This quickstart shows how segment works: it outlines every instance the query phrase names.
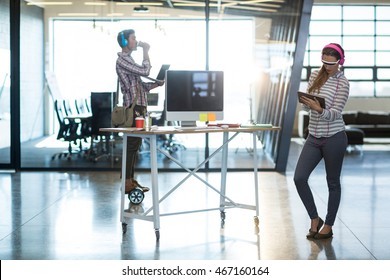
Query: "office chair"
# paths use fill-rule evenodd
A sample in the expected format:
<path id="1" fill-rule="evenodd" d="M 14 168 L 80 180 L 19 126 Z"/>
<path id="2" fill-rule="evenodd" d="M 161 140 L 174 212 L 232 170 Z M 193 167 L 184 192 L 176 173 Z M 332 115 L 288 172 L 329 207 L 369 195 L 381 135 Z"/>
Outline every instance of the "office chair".
<path id="1" fill-rule="evenodd" d="M 82 142 L 88 144 L 91 136 L 91 131 L 90 127 L 91 117 L 90 115 L 87 116 L 79 112 L 81 109 L 76 107 L 76 101 L 68 99 L 63 99 L 63 107 L 66 114 L 66 117 L 72 125 L 72 133 L 77 136 L 78 139 L 80 139 L 79 143 L 79 147 L 80 151 L 87 151 L 83 147 Z"/>
<path id="2" fill-rule="evenodd" d="M 76 150 L 73 149 L 72 144 L 78 145 L 77 141 L 82 139 L 79 128 L 79 124 L 70 119 L 66 119 L 66 113 L 64 104 L 63 100 L 55 100 L 54 107 L 59 125 L 59 131 L 58 129 L 57 139 L 68 142 L 68 150 L 63 152 L 57 153 L 52 156 L 52 160 L 56 158 L 56 157 L 60 158 L 64 157 L 70 160 L 73 154 L 79 154 L 82 150 L 81 148 Z"/>
<path id="3" fill-rule="evenodd" d="M 87 98 L 83 98 L 79 99 L 74 100 L 77 113 L 80 117 L 81 127 L 81 133 L 84 137 L 86 142 L 88 142 L 87 140 L 91 138 L 92 136 L 92 113 L 89 108 Z"/>
<path id="4" fill-rule="evenodd" d="M 74 100 L 75 104 L 75 109 L 76 107 L 77 114 L 82 115 L 90 114 L 89 108 L 87 106 L 87 98 L 79 98 Z"/>

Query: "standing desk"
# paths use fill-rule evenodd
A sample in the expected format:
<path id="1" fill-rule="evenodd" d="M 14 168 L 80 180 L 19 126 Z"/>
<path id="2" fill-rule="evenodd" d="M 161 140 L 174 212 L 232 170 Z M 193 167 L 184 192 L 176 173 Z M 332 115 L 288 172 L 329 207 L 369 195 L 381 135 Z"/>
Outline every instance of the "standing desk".
<path id="1" fill-rule="evenodd" d="M 226 183 L 228 152 L 228 143 L 241 133 L 251 133 L 253 141 L 253 150 L 257 150 L 256 144 L 257 144 L 256 134 L 261 131 L 266 131 L 279 130 L 279 127 L 269 126 L 236 127 L 232 128 L 211 127 L 187 128 L 178 128 L 166 126 L 151 129 L 147 131 L 143 129 L 131 128 L 100 128 L 101 132 L 123 133 L 122 164 L 122 174 L 126 174 L 127 152 L 126 154 L 127 141 L 127 137 L 139 137 L 149 141 L 150 147 L 151 178 L 152 206 L 141 214 L 126 212 L 124 208 L 125 194 L 125 175 L 121 179 L 121 202 L 120 217 L 123 233 L 125 233 L 127 229 L 126 219 L 131 218 L 153 221 L 157 241 L 160 237 L 160 217 L 170 215 L 200 212 L 206 211 L 217 210 L 221 211 L 221 218 L 223 222 L 225 218 L 225 209 L 232 208 L 241 208 L 257 211 L 253 221 L 258 225 L 259 206 L 258 185 L 258 160 L 256 151 L 253 155 L 254 181 L 255 193 L 255 205 L 251 205 L 236 203 L 226 195 Z M 213 152 L 202 162 L 192 170 L 186 167 L 180 162 L 168 153 L 157 146 L 157 136 L 167 134 L 193 134 L 195 133 L 199 134 L 212 133 L 223 133 L 223 142 L 220 147 Z M 198 210 L 192 210 L 183 212 L 169 213 L 160 213 L 159 204 L 164 200 L 185 182 L 190 176 L 194 176 L 220 195 L 220 204 L 218 207 Z M 163 197 L 159 198 L 157 157 L 157 151 L 159 151 L 169 158 L 189 173 L 186 177 L 168 191 Z M 219 152 L 222 153 L 220 189 L 215 188 L 205 180 L 196 174 L 199 169 Z"/>

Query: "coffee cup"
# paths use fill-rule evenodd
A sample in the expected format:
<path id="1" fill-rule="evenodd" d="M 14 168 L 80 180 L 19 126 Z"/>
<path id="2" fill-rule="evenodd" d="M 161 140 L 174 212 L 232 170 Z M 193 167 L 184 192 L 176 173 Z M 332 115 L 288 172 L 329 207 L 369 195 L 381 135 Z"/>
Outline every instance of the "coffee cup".
<path id="1" fill-rule="evenodd" d="M 144 118 L 142 117 L 137 117 L 136 116 L 135 121 L 136 128 L 144 128 Z"/>

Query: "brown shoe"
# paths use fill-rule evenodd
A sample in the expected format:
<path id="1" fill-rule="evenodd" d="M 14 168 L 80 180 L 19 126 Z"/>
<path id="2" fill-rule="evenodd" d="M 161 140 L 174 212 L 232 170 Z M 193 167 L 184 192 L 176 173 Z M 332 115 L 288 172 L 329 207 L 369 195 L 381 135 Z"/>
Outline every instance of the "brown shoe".
<path id="1" fill-rule="evenodd" d="M 148 192 L 150 189 L 148 187 L 144 187 L 139 184 L 135 179 L 126 179 L 125 186 L 125 193 L 127 194 L 131 192 L 134 189 L 138 187 L 139 188 L 144 192 Z"/>
<path id="2" fill-rule="evenodd" d="M 134 179 L 133 180 L 133 181 L 136 185 L 137 187 L 141 188 L 143 192 L 147 192 L 151 189 L 150 188 L 142 186 Z"/>

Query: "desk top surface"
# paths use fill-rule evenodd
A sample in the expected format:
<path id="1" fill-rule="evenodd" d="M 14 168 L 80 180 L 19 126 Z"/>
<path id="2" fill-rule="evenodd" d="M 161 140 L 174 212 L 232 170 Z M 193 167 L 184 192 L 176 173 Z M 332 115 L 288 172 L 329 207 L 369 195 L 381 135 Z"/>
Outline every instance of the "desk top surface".
<path id="1" fill-rule="evenodd" d="M 166 134 L 179 134 L 202 133 L 229 132 L 252 132 L 261 131 L 280 130 L 280 127 L 269 125 L 265 125 L 263 126 L 259 125 L 255 125 L 250 127 L 234 127 L 224 128 L 212 126 L 208 127 L 187 128 L 183 128 L 171 126 L 163 126 L 153 127 L 149 130 L 138 128 L 131 127 L 129 128 L 100 128 L 100 131 L 105 132 L 110 132 L 117 133 L 121 132 L 127 134 L 153 135 Z"/>

